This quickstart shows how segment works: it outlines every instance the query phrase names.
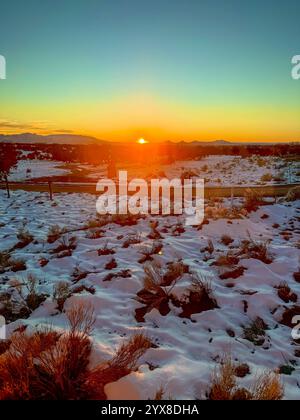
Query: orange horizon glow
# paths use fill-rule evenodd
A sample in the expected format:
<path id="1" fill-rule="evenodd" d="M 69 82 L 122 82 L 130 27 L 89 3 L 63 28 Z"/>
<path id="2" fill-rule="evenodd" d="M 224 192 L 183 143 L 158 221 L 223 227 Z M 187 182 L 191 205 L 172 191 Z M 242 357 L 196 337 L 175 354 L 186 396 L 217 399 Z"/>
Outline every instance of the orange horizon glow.
<path id="1" fill-rule="evenodd" d="M 235 142 L 300 142 L 299 112 L 297 107 L 265 104 L 258 105 L 245 103 L 236 105 L 232 104 L 206 105 L 195 103 L 170 102 L 164 98 L 146 93 L 138 93 L 95 102 L 76 102 L 64 100 L 55 104 L 49 103 L 38 106 L 34 100 L 29 103 L 6 103 L 6 111 L 5 118 L 0 115 L 0 134 L 15 134 L 27 132 L 46 135 L 51 134 L 76 134 L 95 137 L 101 140 L 121 142 L 137 142 L 137 139 L 146 139 L 152 143 L 165 141 L 180 142 L 225 140 Z"/>

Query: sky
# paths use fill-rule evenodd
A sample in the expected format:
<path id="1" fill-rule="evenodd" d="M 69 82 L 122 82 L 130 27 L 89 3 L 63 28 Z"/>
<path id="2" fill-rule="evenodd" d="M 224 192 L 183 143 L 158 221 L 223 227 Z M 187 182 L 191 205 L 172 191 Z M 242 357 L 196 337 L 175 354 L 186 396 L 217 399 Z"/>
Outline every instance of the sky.
<path id="1" fill-rule="evenodd" d="M 231 141 L 300 141 L 300 81 L 291 78 L 292 57 L 300 53 L 300 0 L 273 1 L 243 0 L 56 0 L 11 0 L 0 4 L 0 55 L 5 56 L 7 80 L 0 80 L 0 133 L 34 132 L 43 134 L 60 133 L 72 133 L 95 136 L 103 140 L 134 141 L 141 137 L 151 141 L 184 141 L 225 139 Z"/>

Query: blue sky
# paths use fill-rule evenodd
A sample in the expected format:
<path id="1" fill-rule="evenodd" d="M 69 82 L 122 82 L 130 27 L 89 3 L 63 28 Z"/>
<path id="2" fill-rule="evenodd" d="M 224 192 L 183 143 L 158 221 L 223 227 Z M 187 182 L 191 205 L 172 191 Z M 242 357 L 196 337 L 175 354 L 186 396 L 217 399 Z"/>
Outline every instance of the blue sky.
<path id="1" fill-rule="evenodd" d="M 40 129 L 67 128 L 97 135 L 128 139 L 137 132 L 143 135 L 143 130 L 151 137 L 178 139 L 185 133 L 175 125 L 179 119 L 185 127 L 188 139 L 220 136 L 251 140 L 257 129 L 257 138 L 265 138 L 271 121 L 282 115 L 282 124 L 269 127 L 270 140 L 280 131 L 279 140 L 285 135 L 300 139 L 300 126 L 296 120 L 300 113 L 300 84 L 291 79 L 291 56 L 300 53 L 300 1 L 226 1 L 164 0 L 156 1 L 116 0 L 15 1 L 1 4 L 0 27 L 0 52 L 7 60 L 7 81 L 0 83 L 0 118 L 4 121 L 17 121 L 29 126 L 32 121 L 49 121 L 49 128 L 46 124 Z M 126 102 L 130 111 L 124 118 L 121 114 Z M 267 118 L 252 119 L 264 109 Z M 217 131 L 212 128 L 215 118 L 219 122 Z M 236 119 L 236 128 L 229 129 Z M 253 129 L 247 131 L 247 122 Z M 138 110 L 144 104 L 143 113 Z"/>

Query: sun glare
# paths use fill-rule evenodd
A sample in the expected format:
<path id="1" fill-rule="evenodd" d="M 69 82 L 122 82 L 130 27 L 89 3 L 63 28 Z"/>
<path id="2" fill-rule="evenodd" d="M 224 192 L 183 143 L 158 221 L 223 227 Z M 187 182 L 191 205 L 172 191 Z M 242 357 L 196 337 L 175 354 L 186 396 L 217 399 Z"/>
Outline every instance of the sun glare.
<path id="1" fill-rule="evenodd" d="M 136 142 L 139 144 L 146 144 L 147 142 L 145 139 L 141 138 Z"/>

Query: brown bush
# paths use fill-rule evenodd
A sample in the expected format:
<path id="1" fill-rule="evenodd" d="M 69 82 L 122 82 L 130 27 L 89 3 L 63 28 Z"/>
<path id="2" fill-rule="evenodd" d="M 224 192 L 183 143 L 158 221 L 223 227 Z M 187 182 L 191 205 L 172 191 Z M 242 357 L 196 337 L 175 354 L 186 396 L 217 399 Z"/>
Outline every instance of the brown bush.
<path id="1" fill-rule="evenodd" d="M 127 344 L 122 345 L 111 360 L 96 367 L 91 371 L 88 366 L 92 346 L 89 335 L 92 331 L 95 319 L 93 308 L 89 306 L 79 304 L 71 308 L 67 313 L 69 325 L 69 331 L 63 334 L 59 334 L 51 329 L 28 334 L 24 331 L 13 334 L 9 347 L 0 357 L 0 400 L 19 399 L 25 400 L 48 399 L 54 400 L 63 399 L 69 400 L 90 399 L 107 399 L 103 387 L 108 383 L 117 380 L 131 372 L 136 366 L 138 359 L 151 345 L 150 341 L 141 334 L 132 337 Z"/>
<path id="2" fill-rule="evenodd" d="M 245 190 L 245 201 L 244 206 L 246 210 L 250 212 L 252 211 L 256 211 L 259 207 L 260 205 L 264 204 L 263 196 L 261 192 L 259 190 L 250 189 L 250 188 Z"/>
<path id="3" fill-rule="evenodd" d="M 272 372 L 265 372 L 255 380 L 253 385 L 250 390 L 237 386 L 236 379 L 236 367 L 230 357 L 226 357 L 223 361 L 219 369 L 214 372 L 212 379 L 212 385 L 209 394 L 209 399 L 212 400 L 281 400 L 283 396 L 283 387 L 279 379 L 279 375 Z"/>

